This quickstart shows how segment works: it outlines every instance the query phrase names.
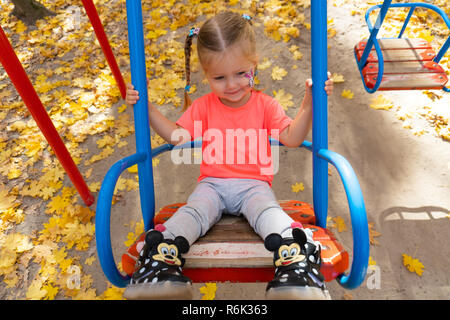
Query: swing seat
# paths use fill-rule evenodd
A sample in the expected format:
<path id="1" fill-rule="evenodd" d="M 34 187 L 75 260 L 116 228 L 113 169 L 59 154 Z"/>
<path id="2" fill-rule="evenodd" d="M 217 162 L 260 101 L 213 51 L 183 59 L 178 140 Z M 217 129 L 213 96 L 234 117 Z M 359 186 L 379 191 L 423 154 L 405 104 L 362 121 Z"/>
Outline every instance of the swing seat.
<path id="1" fill-rule="evenodd" d="M 432 60 L 437 56 L 431 45 L 426 40 L 420 39 L 393 38 L 391 39 L 377 39 L 379 45 L 382 53 L 382 60 L 384 61 L 383 76 L 378 90 L 413 90 L 436 89 L 443 89 L 448 81 L 448 78 L 444 69 L 437 63 Z M 375 49 L 373 47 L 367 59 L 366 64 L 362 70 L 363 81 L 368 88 L 373 89 L 376 85 L 379 69 L 379 58 Z M 362 40 L 354 47 L 355 55 L 359 61 L 362 56 L 368 40 Z"/>
<path id="2" fill-rule="evenodd" d="M 253 230 L 244 218 L 228 215 L 224 215 L 220 221 L 209 230 L 207 234 L 196 241 L 191 247 L 188 253 L 184 255 L 186 261 L 183 271 L 194 282 L 223 282 L 227 281 L 236 282 L 267 282 L 273 279 L 274 274 L 273 259 L 273 254 L 265 249 L 263 241 Z M 280 205 L 287 214 L 294 220 L 303 224 L 304 228 L 310 228 L 313 232 L 313 239 L 320 242 L 322 247 L 321 255 L 322 259 L 321 271 L 327 281 L 331 281 L 348 269 L 349 261 L 349 256 L 334 236 L 331 231 L 315 226 L 315 217 L 313 209 L 309 204 L 294 200 L 280 200 Z M 136 249 L 137 244 L 145 239 L 143 233 L 122 257 L 122 268 L 130 277 L 134 272 L 138 253 Z M 155 215 L 154 224 L 164 224 L 184 203 L 176 203 L 162 208 L 159 213 Z"/>

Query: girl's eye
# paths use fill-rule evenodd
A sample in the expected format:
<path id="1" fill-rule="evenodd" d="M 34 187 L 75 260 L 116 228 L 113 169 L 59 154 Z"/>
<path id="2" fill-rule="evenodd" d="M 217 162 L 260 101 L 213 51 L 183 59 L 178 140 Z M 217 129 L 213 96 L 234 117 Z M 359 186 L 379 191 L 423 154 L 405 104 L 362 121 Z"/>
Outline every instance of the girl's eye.
<path id="1" fill-rule="evenodd" d="M 215 77 L 214 80 L 221 80 L 225 77 L 222 76 L 218 76 L 220 77 Z"/>
<path id="2" fill-rule="evenodd" d="M 246 74 L 246 72 L 244 71 L 242 71 L 237 74 L 241 76 Z"/>

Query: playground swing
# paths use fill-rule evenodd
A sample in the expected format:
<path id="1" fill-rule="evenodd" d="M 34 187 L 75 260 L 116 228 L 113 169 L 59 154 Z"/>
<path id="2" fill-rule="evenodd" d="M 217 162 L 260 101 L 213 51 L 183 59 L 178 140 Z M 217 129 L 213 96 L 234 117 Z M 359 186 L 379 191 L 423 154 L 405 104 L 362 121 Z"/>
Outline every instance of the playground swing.
<path id="1" fill-rule="evenodd" d="M 450 35 L 436 54 L 429 42 L 423 39 L 410 39 L 402 37 L 407 26 L 416 8 L 430 9 L 439 14 L 450 30 L 450 20 L 442 9 L 427 3 L 399 3 L 391 4 L 392 0 L 385 0 L 382 5 L 375 5 L 367 10 L 365 17 L 370 33 L 369 39 L 360 41 L 354 48 L 355 56 L 365 89 L 371 94 L 379 90 L 410 90 L 441 89 L 449 93 L 450 89 L 446 85 L 448 78 L 446 72 L 439 63 L 447 51 L 450 45 Z M 376 38 L 389 8 L 409 8 L 408 14 L 397 38 Z M 370 20 L 370 13 L 376 9 L 380 9 L 376 22 L 373 27 Z"/>
<path id="2" fill-rule="evenodd" d="M 344 287 L 348 289 L 357 288 L 363 281 L 367 270 L 369 255 L 369 236 L 367 218 L 362 193 L 356 175 L 347 160 L 340 155 L 327 149 L 327 98 L 325 89 L 313 85 L 314 108 L 313 125 L 313 143 L 305 141 L 302 146 L 313 153 L 313 176 L 314 210 L 311 205 L 298 201 L 280 201 L 281 206 L 293 219 L 301 222 L 305 228 L 311 228 L 314 239 L 320 241 L 322 248 L 322 272 L 328 282 L 335 278 Z M 116 162 L 108 171 L 103 181 L 98 199 L 96 215 L 96 236 L 98 255 L 101 266 L 108 280 L 115 286 L 126 287 L 133 272 L 137 255 L 136 244 L 144 238 L 142 234 L 122 257 L 122 267 L 127 274 L 123 275 L 116 267 L 111 246 L 110 229 L 111 202 L 116 183 L 121 173 L 137 163 L 138 169 L 140 198 L 145 230 L 153 229 L 156 224 L 164 223 L 183 203 L 172 204 L 165 207 L 155 216 L 154 186 L 152 167 L 152 158 L 164 152 L 175 149 L 173 145 L 167 143 L 151 150 L 148 116 L 148 99 L 147 95 L 141 2 L 137 0 L 126 0 L 132 82 L 135 87 L 140 93 L 140 99 L 134 107 L 134 113 L 137 153 Z M 265 250 L 263 242 L 243 219 L 234 217 L 225 217 L 193 245 L 185 256 L 186 262 L 182 272 L 194 282 L 221 282 L 225 281 L 242 282 L 270 281 L 274 276 L 273 255 Z M 328 163 L 334 165 L 341 177 L 346 193 L 351 216 L 353 237 L 353 260 L 349 274 L 344 274 L 349 265 L 349 255 L 326 227 L 328 199 Z M 327 78 L 327 0 L 316 0 L 311 3 L 312 29 L 312 71 L 314 83 L 324 83 Z M 201 148 L 201 141 L 197 140 L 184 144 L 181 148 Z M 281 145 L 278 141 L 271 139 L 271 145 Z"/>

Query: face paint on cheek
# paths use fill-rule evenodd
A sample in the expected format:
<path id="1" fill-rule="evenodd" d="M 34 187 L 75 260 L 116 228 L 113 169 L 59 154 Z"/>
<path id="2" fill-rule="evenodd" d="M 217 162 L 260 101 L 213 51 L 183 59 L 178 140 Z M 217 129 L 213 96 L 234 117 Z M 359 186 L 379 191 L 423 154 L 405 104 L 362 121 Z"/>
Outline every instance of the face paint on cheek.
<path id="1" fill-rule="evenodd" d="M 247 73 L 245 73 L 245 77 L 249 79 L 249 85 L 252 89 L 254 86 L 254 74 L 253 70 L 249 70 L 251 71 Z"/>

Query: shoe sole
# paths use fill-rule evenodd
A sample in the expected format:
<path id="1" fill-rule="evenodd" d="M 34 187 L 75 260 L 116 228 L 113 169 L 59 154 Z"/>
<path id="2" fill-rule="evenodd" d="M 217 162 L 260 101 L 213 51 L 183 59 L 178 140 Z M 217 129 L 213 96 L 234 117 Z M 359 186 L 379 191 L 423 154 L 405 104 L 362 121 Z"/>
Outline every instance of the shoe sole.
<path id="1" fill-rule="evenodd" d="M 151 283 L 131 284 L 127 286 L 125 291 L 123 295 L 126 299 L 135 300 L 192 300 L 193 296 L 193 289 L 192 284 L 188 283 L 177 282 L 167 281 L 157 283 Z"/>
<path id="2" fill-rule="evenodd" d="M 281 287 L 276 289 L 272 288 L 266 292 L 266 299 L 269 300 L 332 300 L 328 290 L 323 290 L 319 288 L 311 287 Z"/>

